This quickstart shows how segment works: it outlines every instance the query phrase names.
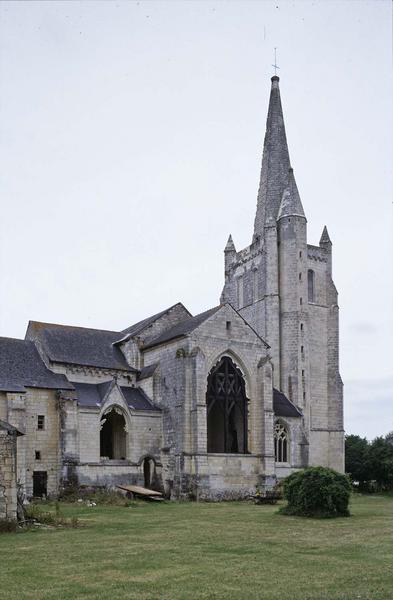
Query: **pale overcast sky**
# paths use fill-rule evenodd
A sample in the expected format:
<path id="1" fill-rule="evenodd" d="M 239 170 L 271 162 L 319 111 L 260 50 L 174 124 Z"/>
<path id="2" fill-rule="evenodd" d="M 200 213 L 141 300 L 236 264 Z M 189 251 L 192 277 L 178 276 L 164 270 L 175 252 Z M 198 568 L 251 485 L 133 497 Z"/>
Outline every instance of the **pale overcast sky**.
<path id="1" fill-rule="evenodd" d="M 223 281 L 223 249 L 230 232 L 239 250 L 251 241 L 274 50 L 277 46 L 281 92 L 290 153 L 308 222 L 309 243 L 317 244 L 326 223 L 333 243 L 334 275 L 341 311 L 341 371 L 345 386 L 345 420 L 347 432 L 373 437 L 393 429 L 392 309 L 393 305 L 392 141 L 391 3 L 387 1 L 305 2 L 143 2 L 0 2 L 0 180 L 1 206 L 0 241 L 0 336 L 23 337 L 29 319 L 107 329 L 120 330 L 181 300 L 194 315 L 218 303 Z"/>

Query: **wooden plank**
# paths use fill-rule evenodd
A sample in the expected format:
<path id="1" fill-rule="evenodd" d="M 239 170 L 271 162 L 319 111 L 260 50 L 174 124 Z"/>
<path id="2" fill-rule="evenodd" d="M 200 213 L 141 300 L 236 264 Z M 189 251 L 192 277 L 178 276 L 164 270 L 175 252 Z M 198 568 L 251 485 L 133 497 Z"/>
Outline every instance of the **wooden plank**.
<path id="1" fill-rule="evenodd" d="M 130 492 L 137 495 L 151 497 L 162 497 L 162 493 L 142 487 L 138 486 L 130 485 L 118 485 L 117 487 L 120 489 Z"/>

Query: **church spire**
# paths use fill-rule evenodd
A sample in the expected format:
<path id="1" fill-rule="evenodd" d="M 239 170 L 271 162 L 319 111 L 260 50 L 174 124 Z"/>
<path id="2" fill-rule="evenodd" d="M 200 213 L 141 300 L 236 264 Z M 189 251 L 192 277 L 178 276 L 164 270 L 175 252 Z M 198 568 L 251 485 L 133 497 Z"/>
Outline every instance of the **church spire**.
<path id="1" fill-rule="evenodd" d="M 271 79 L 272 83 L 266 127 L 263 152 L 261 172 L 254 229 L 254 241 L 263 236 L 264 227 L 270 223 L 275 223 L 284 191 L 288 184 L 288 174 L 290 166 L 290 161 L 279 88 L 279 77 L 275 75 Z"/>
<path id="2" fill-rule="evenodd" d="M 234 243 L 232 237 L 232 235 L 230 234 L 225 248 L 224 251 L 225 252 L 234 252 L 236 251 Z"/>
<path id="3" fill-rule="evenodd" d="M 283 193 L 282 198 L 279 209 L 277 220 L 281 219 L 282 217 L 289 216 L 296 216 L 305 217 L 304 212 L 299 193 L 297 187 L 294 175 L 293 169 L 290 167 L 288 175 L 288 184 Z"/>

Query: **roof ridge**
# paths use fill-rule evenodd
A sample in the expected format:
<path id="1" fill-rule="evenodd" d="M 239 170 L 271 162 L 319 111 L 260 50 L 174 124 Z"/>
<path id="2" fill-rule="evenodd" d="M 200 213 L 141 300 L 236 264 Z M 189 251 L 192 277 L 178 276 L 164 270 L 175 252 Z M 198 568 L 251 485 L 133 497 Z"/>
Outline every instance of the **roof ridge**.
<path id="1" fill-rule="evenodd" d="M 219 309 L 224 304 L 220 304 L 216 306 L 201 312 L 195 315 L 191 315 L 191 316 L 184 319 L 183 319 L 176 324 L 170 327 L 171 328 L 177 325 L 185 322 L 191 320 L 197 319 L 207 313 L 215 311 Z"/>
<path id="2" fill-rule="evenodd" d="M 17 338 L 6 336 L 0 336 L 0 340 L 9 340 L 22 342 L 26 342 L 33 343 L 31 340 L 27 340 L 22 338 Z"/>
<path id="3" fill-rule="evenodd" d="M 220 308 L 224 305 L 220 304 L 217 306 L 206 310 L 196 315 L 184 319 L 169 327 L 160 334 L 154 337 L 149 340 L 147 339 L 143 347 L 145 349 L 177 338 L 186 336 L 193 331 Z M 182 327 L 187 324 L 195 322 L 196 321 L 195 327 L 188 330 L 182 330 Z M 171 338 L 171 332 L 176 332 Z"/>
<path id="4" fill-rule="evenodd" d="M 97 331 L 110 333 L 117 334 L 121 333 L 121 331 L 102 329 L 98 328 L 81 326 L 77 325 L 68 325 L 57 323 L 42 322 L 40 321 L 29 320 L 29 324 L 36 324 L 44 326 L 54 327 L 58 327 L 66 329 L 79 329 L 89 331 Z"/>

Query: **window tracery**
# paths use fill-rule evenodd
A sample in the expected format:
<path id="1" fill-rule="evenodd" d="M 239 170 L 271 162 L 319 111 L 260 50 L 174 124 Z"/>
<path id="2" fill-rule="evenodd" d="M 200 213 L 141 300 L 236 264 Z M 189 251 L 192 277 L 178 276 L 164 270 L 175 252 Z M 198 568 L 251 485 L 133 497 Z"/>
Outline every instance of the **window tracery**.
<path id="1" fill-rule="evenodd" d="M 207 451 L 213 453 L 247 453 L 247 401 L 244 378 L 241 372 L 229 357 L 224 356 L 209 374 L 206 398 L 207 410 Z"/>
<path id="2" fill-rule="evenodd" d="M 274 442 L 275 458 L 275 462 L 280 463 L 289 463 L 289 442 L 288 429 L 284 424 L 279 421 L 275 422 L 274 435 Z"/>

